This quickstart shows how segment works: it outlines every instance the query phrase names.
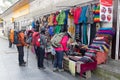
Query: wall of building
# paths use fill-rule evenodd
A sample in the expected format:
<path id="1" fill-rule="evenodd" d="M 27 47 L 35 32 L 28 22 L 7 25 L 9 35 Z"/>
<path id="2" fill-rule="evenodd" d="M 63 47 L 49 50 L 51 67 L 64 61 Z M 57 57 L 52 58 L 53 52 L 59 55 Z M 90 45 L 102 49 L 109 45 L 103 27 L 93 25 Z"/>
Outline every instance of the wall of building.
<path id="1" fill-rule="evenodd" d="M 78 4 L 82 3 L 80 4 L 85 3 L 90 1 L 94 1 L 92 0 L 80 0 L 82 1 L 78 0 L 69 0 L 69 3 L 68 0 L 51 0 L 53 1 L 49 0 L 43 0 L 45 1 L 40 0 L 36 0 L 31 3 L 30 4 L 30 14 L 26 16 L 26 18 L 30 17 L 35 18 L 33 17 L 38 17 L 43 15 L 51 13 L 64 8 L 66 7 L 57 7 L 60 6 L 73 6 L 77 4 Z M 71 7 L 67 7 L 65 8 L 69 8 Z"/>
<path id="2" fill-rule="evenodd" d="M 2 19 L 4 20 L 3 23 L 3 28 L 5 33 L 4 34 L 6 37 L 8 33 L 8 31 L 11 27 L 12 28 L 13 28 L 12 21 L 11 22 L 12 17 L 12 13 L 11 13 L 8 15 L 3 17 Z"/>

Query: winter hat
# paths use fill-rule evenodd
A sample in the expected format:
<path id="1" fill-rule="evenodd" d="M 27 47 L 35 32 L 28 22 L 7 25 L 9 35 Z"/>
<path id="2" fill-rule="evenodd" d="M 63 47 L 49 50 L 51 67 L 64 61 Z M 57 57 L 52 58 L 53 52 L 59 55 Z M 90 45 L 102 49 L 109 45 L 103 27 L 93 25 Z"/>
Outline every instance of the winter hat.
<path id="1" fill-rule="evenodd" d="M 45 34 L 45 28 L 41 28 L 41 33 Z"/>

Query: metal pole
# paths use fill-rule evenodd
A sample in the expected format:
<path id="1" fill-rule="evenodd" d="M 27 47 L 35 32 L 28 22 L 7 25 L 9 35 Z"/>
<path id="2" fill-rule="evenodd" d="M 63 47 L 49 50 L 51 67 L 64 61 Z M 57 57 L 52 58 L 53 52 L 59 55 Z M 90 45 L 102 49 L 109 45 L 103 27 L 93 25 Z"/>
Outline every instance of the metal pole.
<path id="1" fill-rule="evenodd" d="M 28 63 L 29 51 L 29 45 L 27 48 L 27 59 L 26 63 L 27 61 L 27 65 L 28 67 Z"/>

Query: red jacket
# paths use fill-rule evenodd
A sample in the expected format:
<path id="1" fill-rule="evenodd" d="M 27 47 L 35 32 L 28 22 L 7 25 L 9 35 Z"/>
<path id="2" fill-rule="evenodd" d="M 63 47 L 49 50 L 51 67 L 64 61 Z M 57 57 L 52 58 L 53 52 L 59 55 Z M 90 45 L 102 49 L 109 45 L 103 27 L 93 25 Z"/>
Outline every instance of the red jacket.
<path id="1" fill-rule="evenodd" d="M 81 7 L 77 7 L 76 9 L 75 7 L 74 14 L 74 23 L 77 24 L 78 24 L 78 21 L 82 11 Z"/>

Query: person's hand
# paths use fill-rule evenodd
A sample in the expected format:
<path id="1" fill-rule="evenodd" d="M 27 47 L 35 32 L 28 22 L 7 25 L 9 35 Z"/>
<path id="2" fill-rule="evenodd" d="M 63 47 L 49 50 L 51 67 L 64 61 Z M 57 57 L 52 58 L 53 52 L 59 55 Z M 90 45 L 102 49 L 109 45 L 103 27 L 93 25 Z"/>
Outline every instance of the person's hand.
<path id="1" fill-rule="evenodd" d="M 29 46 L 31 45 L 27 45 L 27 48 L 31 47 Z"/>
<path id="2" fill-rule="evenodd" d="M 28 48 L 29 48 L 29 44 L 24 45 Z"/>
<path id="3" fill-rule="evenodd" d="M 69 51 L 64 51 L 66 55 L 69 55 Z"/>

